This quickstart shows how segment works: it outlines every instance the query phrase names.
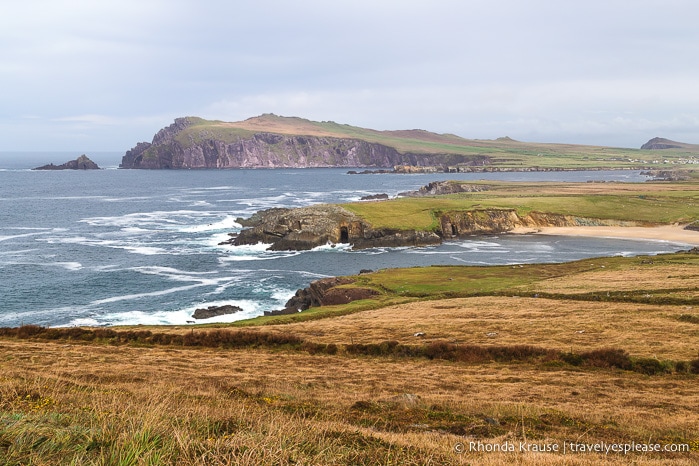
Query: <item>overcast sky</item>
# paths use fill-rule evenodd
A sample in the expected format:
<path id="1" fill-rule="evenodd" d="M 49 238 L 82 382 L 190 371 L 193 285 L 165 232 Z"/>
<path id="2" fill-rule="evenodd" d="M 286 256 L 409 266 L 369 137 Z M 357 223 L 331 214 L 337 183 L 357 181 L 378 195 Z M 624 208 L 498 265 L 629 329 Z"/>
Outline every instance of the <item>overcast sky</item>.
<path id="1" fill-rule="evenodd" d="M 267 112 L 379 129 L 420 129 L 486 140 L 506 135 L 519 140 L 637 147 L 656 136 L 699 144 L 699 3 L 694 0 L 370 0 L 26 0 L 5 2 L 0 9 L 0 151 L 126 151 L 140 141 L 150 141 L 155 132 L 179 116 L 238 121 Z"/>

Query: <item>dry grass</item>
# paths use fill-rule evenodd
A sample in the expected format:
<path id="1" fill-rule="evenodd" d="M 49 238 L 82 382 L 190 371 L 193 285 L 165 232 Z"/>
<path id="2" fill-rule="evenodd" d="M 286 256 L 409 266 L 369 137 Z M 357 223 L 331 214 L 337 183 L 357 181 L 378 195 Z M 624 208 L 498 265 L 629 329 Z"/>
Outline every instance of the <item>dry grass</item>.
<path id="1" fill-rule="evenodd" d="M 3 341 L 0 350 L 0 406 L 0 457 L 8 464 L 69 464 L 163 464 L 474 464 L 500 464 L 511 461 L 527 464 L 627 464 L 624 456 L 583 455 L 562 457 L 554 454 L 456 454 L 453 445 L 475 439 L 487 442 L 521 441 L 560 442 L 564 440 L 620 442 L 625 441 L 696 442 L 699 395 L 694 376 L 654 377 L 611 371 L 587 372 L 494 364 L 471 366 L 436 361 L 359 358 L 241 350 L 193 350 Z M 637 464 L 654 464 L 671 459 L 676 464 L 690 464 L 698 458 L 695 454 L 634 455 Z"/>
<path id="2" fill-rule="evenodd" d="M 605 302 L 587 302 L 514 297 L 475 297 L 411 303 L 327 319 L 276 326 L 265 326 L 264 331 L 291 332 L 306 339 L 325 343 L 348 344 L 395 340 L 403 344 L 418 344 L 434 341 L 444 341 L 476 345 L 508 345 L 533 344 L 539 347 L 576 352 L 612 347 L 625 349 L 632 355 L 642 357 L 656 357 L 662 360 L 687 360 L 696 358 L 698 349 L 699 325 L 679 320 L 681 314 L 691 314 L 693 310 L 685 307 Z M 414 337 L 417 332 L 425 333 L 425 337 Z"/>
<path id="3" fill-rule="evenodd" d="M 23 327 L 14 332 L 30 339 L 16 339 L 9 330 L 0 340 L 0 464 L 184 465 L 481 464 L 553 465 L 692 464 L 699 462 L 699 396 L 697 356 L 699 316 L 691 306 L 696 298 L 699 261 L 693 253 L 639 258 L 604 258 L 571 263 L 510 267 L 432 268 L 377 272 L 361 277 L 386 290 L 413 292 L 415 301 L 326 319 L 241 329 L 156 328 L 47 331 L 42 338 L 62 339 L 38 341 L 39 328 Z M 509 453 L 469 452 L 469 442 L 553 445 L 565 442 L 686 444 L 693 450 L 689 453 L 573 454 L 521 452 Z M 663 369 L 650 375 L 619 368 L 632 361 Z M 337 343 L 336 355 L 314 350 L 314 345 Z M 630 301 L 641 291 L 653 294 L 653 303 Z M 434 300 L 443 293 L 462 290 L 467 297 Z M 459 355 L 470 347 L 482 355 L 473 359 Z M 467 296 L 472 290 L 496 293 L 490 296 Z M 673 368 L 667 361 L 682 361 L 685 369 Z M 620 365 L 607 364 L 618 356 Z M 675 299 L 684 292 L 690 300 Z M 214 348 L 185 346 L 212 344 Z M 466 452 L 453 450 L 462 443 Z"/>

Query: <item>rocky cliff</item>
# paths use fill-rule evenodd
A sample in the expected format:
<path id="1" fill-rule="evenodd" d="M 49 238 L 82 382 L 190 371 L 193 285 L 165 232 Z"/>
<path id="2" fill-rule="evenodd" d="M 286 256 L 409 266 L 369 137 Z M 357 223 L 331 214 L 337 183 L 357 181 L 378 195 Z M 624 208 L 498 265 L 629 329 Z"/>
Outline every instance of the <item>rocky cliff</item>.
<path id="1" fill-rule="evenodd" d="M 477 235 L 506 233 L 521 227 L 533 229 L 554 226 L 634 226 L 636 223 L 602 219 L 593 219 L 552 213 L 534 212 L 522 216 L 514 209 L 475 209 L 435 213 L 439 224 L 435 231 L 378 229 L 339 205 L 318 205 L 294 209 L 273 209 L 258 212 L 253 218 L 244 222 L 247 228 L 232 237 L 228 243 L 233 245 L 270 244 L 268 250 L 306 250 L 329 244 L 350 244 L 355 250 L 376 247 L 396 247 L 436 245 L 446 240 Z"/>
<path id="2" fill-rule="evenodd" d="M 439 244 L 442 240 L 435 232 L 414 230 L 401 230 L 375 229 L 369 224 L 351 212 L 337 205 L 321 205 L 292 209 L 281 209 L 277 208 L 259 212 L 252 218 L 242 223 L 247 227 L 229 241 L 232 245 L 245 245 L 262 243 L 270 244 L 269 250 L 308 250 L 328 244 L 351 244 L 356 249 L 363 249 L 375 247 L 394 247 Z"/>
<path id="3" fill-rule="evenodd" d="M 222 124 L 203 124 L 201 118 L 188 117 L 176 119 L 174 123 L 158 132 L 151 143 L 140 142 L 123 156 L 120 168 L 168 169 L 223 168 L 287 168 L 310 167 L 392 167 L 396 165 L 424 166 L 429 165 L 481 165 L 489 163 L 489 157 L 481 155 L 435 154 L 401 152 L 387 145 L 360 139 L 313 135 L 315 136 L 261 131 L 252 131 Z"/>

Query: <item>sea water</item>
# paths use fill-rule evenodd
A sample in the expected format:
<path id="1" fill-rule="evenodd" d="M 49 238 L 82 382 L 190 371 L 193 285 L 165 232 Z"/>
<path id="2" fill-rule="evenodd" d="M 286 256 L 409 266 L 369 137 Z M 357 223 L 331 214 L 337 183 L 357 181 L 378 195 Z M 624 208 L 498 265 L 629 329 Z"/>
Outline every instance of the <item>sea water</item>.
<path id="1" fill-rule="evenodd" d="M 236 219 L 270 207 L 296 207 L 320 203 L 357 201 L 361 196 L 382 193 L 392 196 L 442 179 L 487 179 L 541 181 L 578 181 L 597 180 L 644 181 L 639 172 L 622 171 L 390 175 L 348 175 L 346 169 L 222 170 L 162 170 L 32 171 L 15 167 L 0 169 L 0 326 L 35 324 L 50 326 L 135 324 L 187 324 L 196 308 L 227 304 L 241 306 L 243 312 L 198 322 L 230 321 L 261 315 L 263 311 L 282 308 L 296 290 L 321 277 L 355 274 L 364 269 L 422 266 L 434 264 L 503 264 L 565 261 L 596 256 L 654 254 L 684 249 L 686 245 L 667 242 L 590 238 L 499 235 L 455 240 L 432 248 L 379 248 L 355 251 L 346 245 L 328 245 L 309 251 L 269 252 L 264 245 L 234 247 L 219 244 L 241 228 Z"/>

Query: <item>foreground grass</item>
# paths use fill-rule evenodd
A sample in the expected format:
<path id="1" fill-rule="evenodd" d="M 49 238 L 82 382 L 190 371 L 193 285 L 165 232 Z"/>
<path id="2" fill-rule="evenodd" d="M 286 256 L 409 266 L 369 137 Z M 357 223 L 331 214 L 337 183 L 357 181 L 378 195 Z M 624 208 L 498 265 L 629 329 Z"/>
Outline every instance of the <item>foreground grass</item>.
<path id="1" fill-rule="evenodd" d="M 697 339 L 699 335 L 699 254 L 672 254 L 652 257 L 602 258 L 569 263 L 498 267 L 435 267 L 382 271 L 360 276 L 363 285 L 382 291 L 378 301 L 355 302 L 343 307 L 320 308 L 243 329 L 176 328 L 50 329 L 29 326 L 0 331 L 0 464 L 189 465 L 218 464 L 526 464 L 695 464 L 699 459 L 699 404 Z M 620 454 L 469 451 L 469 443 L 491 444 L 636 443 L 686 446 L 691 451 Z M 282 320 L 317 313 L 310 320 Z"/>
<path id="2" fill-rule="evenodd" d="M 590 454 L 566 457 L 530 453 L 498 454 L 454 452 L 455 445 L 475 439 L 486 443 L 587 441 L 683 443 L 697 450 L 696 375 L 650 376 L 608 369 L 589 371 L 532 365 L 495 363 L 466 365 L 436 360 L 394 360 L 390 358 L 335 356 L 261 350 L 182 349 L 122 347 L 4 340 L 2 344 L 2 378 L 0 382 L 0 458 L 4 464 L 467 464 L 500 464 L 514 461 L 524 464 L 627 464 L 627 457 Z M 674 464 L 693 464 L 697 451 L 633 456 L 638 465 L 672 460 Z"/>

